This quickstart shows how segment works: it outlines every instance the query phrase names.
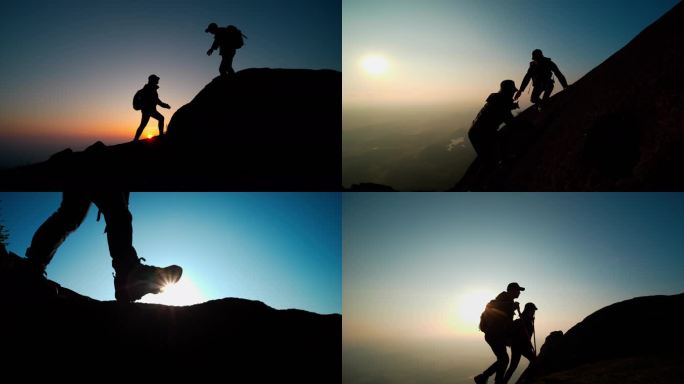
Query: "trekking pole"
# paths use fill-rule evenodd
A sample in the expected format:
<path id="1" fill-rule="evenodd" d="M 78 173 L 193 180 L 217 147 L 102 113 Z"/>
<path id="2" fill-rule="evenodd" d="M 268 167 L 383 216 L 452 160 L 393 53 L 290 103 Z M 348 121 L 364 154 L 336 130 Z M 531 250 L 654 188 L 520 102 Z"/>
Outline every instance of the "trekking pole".
<path id="1" fill-rule="evenodd" d="M 533 330 L 534 349 L 535 355 L 537 355 L 536 338 L 536 330 Z"/>

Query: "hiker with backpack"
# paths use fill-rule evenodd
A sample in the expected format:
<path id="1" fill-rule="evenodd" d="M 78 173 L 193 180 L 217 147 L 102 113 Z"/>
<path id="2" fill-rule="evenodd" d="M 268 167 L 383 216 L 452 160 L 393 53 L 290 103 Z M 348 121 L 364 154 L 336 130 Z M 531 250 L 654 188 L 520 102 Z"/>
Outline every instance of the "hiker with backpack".
<path id="1" fill-rule="evenodd" d="M 532 53 L 532 59 L 528 70 L 522 82 L 521 87 L 515 95 L 514 99 L 518 100 L 524 90 L 525 90 L 531 79 L 533 87 L 531 98 L 531 102 L 535 104 L 540 108 L 541 103 L 547 100 L 550 96 L 554 88 L 554 84 L 553 75 L 555 74 L 564 89 L 568 87 L 566 79 L 557 66 L 550 58 L 545 57 L 540 49 L 535 49 Z M 543 92 L 542 98 L 540 98 Z"/>
<path id="2" fill-rule="evenodd" d="M 158 83 L 160 78 L 154 74 L 153 74 L 148 77 L 148 83 L 134 95 L 133 104 L 133 108 L 136 110 L 140 110 L 142 114 L 140 124 L 136 131 L 134 141 L 137 141 L 140 137 L 145 127 L 149 121 L 150 117 L 154 118 L 158 121 L 159 135 L 162 136 L 164 128 L 164 116 L 156 110 L 157 104 L 163 108 L 170 109 L 170 105 L 163 102 L 159 99 L 157 89 L 159 88 Z"/>
<path id="3" fill-rule="evenodd" d="M 521 379 L 533 368 L 536 361 L 536 351 L 532 344 L 531 338 L 535 331 L 534 325 L 536 309 L 538 309 L 534 303 L 529 302 L 525 305 L 524 309 L 519 318 L 513 321 L 511 332 L 511 351 L 510 364 L 504 378 L 504 383 L 508 382 L 518 366 L 521 356 L 526 357 L 530 363 L 527 369 L 523 373 Z"/>
<path id="4" fill-rule="evenodd" d="M 234 71 L 232 67 L 233 59 L 237 49 L 241 48 L 244 44 L 244 38 L 246 37 L 237 27 L 230 25 L 224 28 L 218 27 L 217 23 L 210 23 L 204 32 L 214 34 L 214 40 L 211 48 L 207 51 L 207 55 L 211 55 L 215 49 L 219 49 L 219 55 L 223 57 L 219 69 L 220 75 L 224 76 L 229 75 L 234 75 Z"/>
<path id="5" fill-rule="evenodd" d="M 480 330 L 485 333 L 485 340 L 489 345 L 497 359 L 494 363 L 481 374 L 474 377 L 475 384 L 485 384 L 490 376 L 495 374 L 495 384 L 503 384 L 506 371 L 509 361 L 509 357 L 507 351 L 507 345 L 511 332 L 515 310 L 519 311 L 519 303 L 514 300 L 520 296 L 520 292 L 526 289 L 513 282 L 507 285 L 507 290 L 501 293 L 493 300 L 489 302 L 481 316 L 480 326 Z"/>
<path id="6" fill-rule="evenodd" d="M 490 94 L 485 105 L 478 114 L 469 131 L 468 136 L 475 150 L 483 163 L 490 165 L 496 165 L 501 158 L 501 139 L 503 130 L 498 130 L 501 124 L 505 122 L 507 126 L 512 124 L 514 118 L 511 111 L 518 108 L 518 104 L 513 101 L 513 96 L 517 89 L 513 80 L 505 80 L 500 83 L 500 88 L 499 92 Z"/>
<path id="7" fill-rule="evenodd" d="M 182 268 L 175 265 L 162 268 L 143 264 L 144 259 L 138 257 L 132 243 L 132 216 L 128 208 L 128 192 L 102 192 L 63 192 L 60 207 L 38 229 L 33 236 L 30 246 L 26 251 L 26 258 L 20 269 L 23 277 L 39 286 L 47 284 L 46 269 L 59 247 L 71 233 L 77 229 L 86 217 L 91 204 L 95 204 L 103 215 L 106 223 L 105 228 L 113 267 L 116 273 L 114 279 L 115 297 L 118 302 L 134 302 L 149 293 L 159 293 L 166 284 L 178 282 L 182 274 Z"/>

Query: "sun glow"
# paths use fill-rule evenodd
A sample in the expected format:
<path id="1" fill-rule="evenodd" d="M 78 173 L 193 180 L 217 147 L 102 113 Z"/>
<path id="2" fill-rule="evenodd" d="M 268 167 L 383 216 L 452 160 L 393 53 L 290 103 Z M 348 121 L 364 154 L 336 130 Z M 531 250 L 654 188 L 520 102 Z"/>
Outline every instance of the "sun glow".
<path id="1" fill-rule="evenodd" d="M 460 296 L 457 302 L 456 313 L 456 327 L 459 333 L 471 334 L 475 334 L 479 332 L 478 327 L 481 313 L 484 309 L 486 304 L 497 295 L 492 291 L 486 290 L 473 290 L 464 293 Z"/>
<path id="2" fill-rule="evenodd" d="M 148 133 L 147 136 L 148 139 L 150 139 L 154 136 L 150 133 Z"/>
<path id="3" fill-rule="evenodd" d="M 143 297 L 143 299 L 139 302 L 181 306 L 202 303 L 208 299 L 204 296 L 201 291 L 188 276 L 184 275 L 176 284 L 171 283 L 164 286 L 159 294 L 149 294 Z"/>
<path id="4" fill-rule="evenodd" d="M 368 74 L 376 76 L 381 75 L 387 72 L 389 65 L 387 60 L 383 56 L 377 55 L 370 55 L 363 58 L 361 63 L 363 68 Z"/>

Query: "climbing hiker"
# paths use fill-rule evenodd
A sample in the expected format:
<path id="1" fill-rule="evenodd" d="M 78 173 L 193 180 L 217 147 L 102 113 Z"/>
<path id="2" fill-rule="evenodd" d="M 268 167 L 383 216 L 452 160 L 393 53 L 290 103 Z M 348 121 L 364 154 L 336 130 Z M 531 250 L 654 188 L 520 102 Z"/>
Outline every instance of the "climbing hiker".
<path id="1" fill-rule="evenodd" d="M 217 23 L 210 23 L 204 32 L 214 34 L 214 40 L 211 48 L 207 51 L 207 55 L 211 55 L 214 50 L 219 49 L 219 55 L 223 57 L 219 69 L 221 76 L 232 75 L 235 73 L 232 67 L 233 59 L 237 49 L 241 48 L 244 44 L 244 38 L 246 37 L 237 27 L 230 25 L 224 28 L 218 27 Z"/>
<path id="2" fill-rule="evenodd" d="M 116 300 L 122 302 L 134 302 L 149 293 L 159 293 L 165 285 L 177 282 L 182 274 L 182 268 L 174 265 L 163 268 L 143 264 L 144 259 L 138 257 L 132 243 L 132 216 L 128 208 L 128 193 L 116 192 L 63 192 L 61 206 L 35 232 L 30 246 L 26 251 L 25 268 L 28 278 L 36 280 L 45 279 L 46 269 L 58 248 L 70 234 L 80 226 L 87 214 L 91 203 L 96 205 L 105 218 L 107 239 L 113 267 L 115 271 L 114 283 Z"/>
<path id="3" fill-rule="evenodd" d="M 531 102 L 537 105 L 539 109 L 541 104 L 549 98 L 554 88 L 554 84 L 553 75 L 555 74 L 564 89 L 568 87 L 566 79 L 557 66 L 550 58 L 545 57 L 540 49 L 535 49 L 532 53 L 532 59 L 528 70 L 522 82 L 521 87 L 516 93 L 514 99 L 518 100 L 524 90 L 525 90 L 531 79 L 533 87 L 531 98 Z M 543 95 L 540 100 L 542 93 Z"/>
<path id="4" fill-rule="evenodd" d="M 140 110 L 142 115 L 140 124 L 136 131 L 134 141 L 137 141 L 141 135 L 151 116 L 158 121 L 159 136 L 162 136 L 164 128 L 164 116 L 156 110 L 156 106 L 158 105 L 169 110 L 170 106 L 159 99 L 157 89 L 159 88 L 158 84 L 160 78 L 154 74 L 153 74 L 148 77 L 148 82 L 143 88 L 136 92 L 133 101 L 133 106 L 135 110 Z"/>
<path id="5" fill-rule="evenodd" d="M 519 311 L 519 303 L 514 300 L 520 296 L 520 292 L 526 290 L 515 281 L 507 285 L 507 290 L 497 295 L 495 299 L 489 302 L 481 316 L 480 326 L 480 330 L 485 333 L 485 340 L 491 348 L 497 359 L 494 363 L 481 374 L 474 377 L 475 384 L 484 384 L 491 375 L 495 374 L 495 384 L 501 384 L 505 382 L 504 377 L 509 361 L 509 357 L 507 351 L 507 341 L 510 336 L 515 311 Z"/>
<path id="6" fill-rule="evenodd" d="M 513 96 L 517 90 L 513 80 L 505 80 L 500 83 L 500 88 L 499 92 L 490 94 L 485 105 L 478 114 L 469 131 L 468 136 L 472 144 L 478 155 L 485 164 L 497 164 L 501 157 L 501 142 L 500 127 L 502 123 L 511 124 L 513 120 L 513 116 L 511 111 L 518 108 L 518 104 L 513 101 Z"/>
<path id="7" fill-rule="evenodd" d="M 537 309 L 536 305 L 530 302 L 525 305 L 524 309 L 519 318 L 513 321 L 511 332 L 511 351 L 510 364 L 504 378 L 504 383 L 508 382 L 518 366 L 521 356 L 526 357 L 530 363 L 528 368 L 523 374 L 527 374 L 534 365 L 536 361 L 536 351 L 532 344 L 531 338 L 535 330 L 534 325 L 535 317 L 535 313 Z"/>

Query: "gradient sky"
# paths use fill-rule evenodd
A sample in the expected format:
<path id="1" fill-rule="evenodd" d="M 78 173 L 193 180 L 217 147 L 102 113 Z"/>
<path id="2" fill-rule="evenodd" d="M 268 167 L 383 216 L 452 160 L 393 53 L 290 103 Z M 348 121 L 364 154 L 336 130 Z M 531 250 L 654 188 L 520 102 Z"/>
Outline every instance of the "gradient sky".
<path id="1" fill-rule="evenodd" d="M 678 0 L 575 0 L 571 1 L 527 0 L 508 1 L 494 0 L 344 0 L 343 5 L 343 100 L 345 107 L 386 106 L 390 105 L 481 104 L 489 93 L 497 91 L 501 80 L 509 78 L 520 84 L 529 63 L 532 49 L 539 48 L 556 62 L 571 84 L 626 44 L 642 30 L 676 4 Z M 362 61 L 370 55 L 378 55 L 387 59 L 386 73 L 372 75 L 363 69 Z"/>
<path id="2" fill-rule="evenodd" d="M 447 340 L 454 345 L 474 345 L 472 353 L 490 354 L 477 327 L 480 312 L 491 296 L 485 295 L 475 306 L 476 321 L 465 323 L 462 314 L 463 301 L 482 291 L 495 295 L 504 290 L 509 282 L 516 281 L 528 289 L 518 299 L 523 304 L 532 300 L 539 308 L 537 315 L 537 339 L 540 344 L 552 330 L 567 330 L 588 315 L 609 304 L 639 296 L 684 293 L 684 236 L 684 195 L 651 193 L 550 194 L 472 194 L 420 193 L 378 194 L 365 193 L 343 195 L 343 307 L 344 346 L 371 345 L 410 340 Z"/>
<path id="3" fill-rule="evenodd" d="M 184 268 L 183 281 L 188 282 L 199 300 L 237 297 L 262 301 L 275 308 L 296 308 L 321 313 L 341 313 L 341 196 L 334 193 L 131 193 L 130 209 L 133 216 L 134 244 L 140 257 L 146 258 L 146 263 L 159 266 L 177 264 Z M 111 261 L 104 232 L 104 220 L 96 222 L 97 209 L 93 205 L 81 227 L 70 236 L 58 251 L 47 270 L 49 278 L 78 292 L 100 300 L 113 300 L 114 294 Z M 36 229 L 60 205 L 60 193 L 0 193 L 0 219 L 10 234 L 8 250 L 23 255 Z M 147 295 L 148 302 L 154 302 L 159 295 Z"/>
<path id="4" fill-rule="evenodd" d="M 212 36 L 204 31 L 209 22 L 237 25 L 248 38 L 235 57 L 234 66 L 236 70 L 253 67 L 328 69 L 341 70 L 341 6 L 339 0 L 296 0 L 284 2 L 276 0 L 107 1 L 59 0 L 54 1 L 4 0 L 0 17 L 0 49 L 3 53 L 0 62 L 0 166 L 25 162 L 66 147 L 79 148 L 100 140 L 110 144 L 131 140 L 140 119 L 140 112 L 132 110 L 131 98 L 153 72 L 160 77 L 160 98 L 172 106 L 171 110 L 160 109 L 168 121 L 177 109 L 191 100 L 218 72 L 220 58 L 217 51 L 211 57 L 205 54 L 212 43 Z M 156 124 L 151 123 L 143 135 L 156 134 Z"/>

